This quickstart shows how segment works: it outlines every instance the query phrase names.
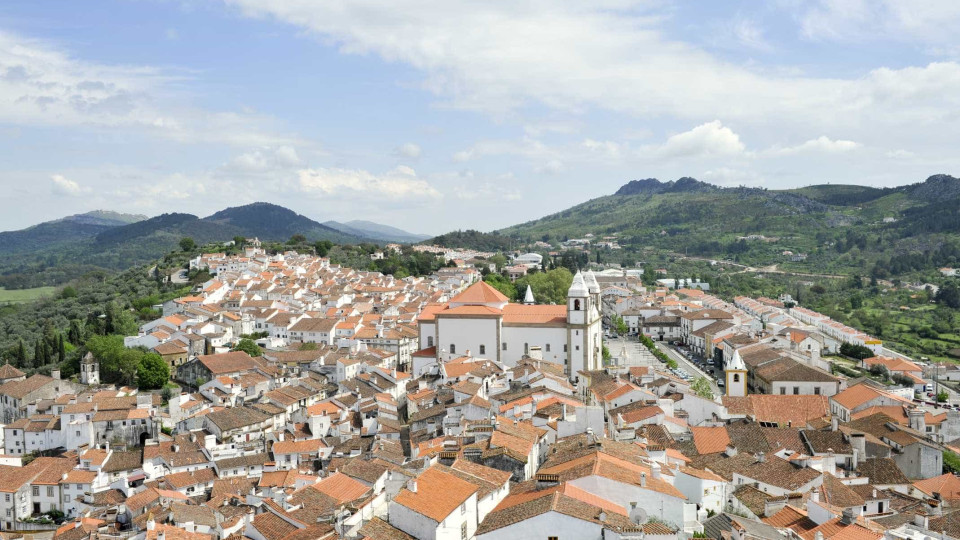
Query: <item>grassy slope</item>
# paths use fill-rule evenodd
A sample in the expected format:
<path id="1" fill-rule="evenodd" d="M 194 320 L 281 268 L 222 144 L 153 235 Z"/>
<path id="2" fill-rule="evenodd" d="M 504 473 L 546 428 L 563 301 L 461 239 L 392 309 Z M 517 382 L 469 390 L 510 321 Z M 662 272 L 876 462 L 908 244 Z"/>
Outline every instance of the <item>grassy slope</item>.
<path id="1" fill-rule="evenodd" d="M 49 296 L 55 293 L 57 287 L 37 287 L 37 288 L 14 290 L 7 290 L 0 287 L 0 304 L 9 303 L 18 303 L 31 301 L 44 296 Z"/>

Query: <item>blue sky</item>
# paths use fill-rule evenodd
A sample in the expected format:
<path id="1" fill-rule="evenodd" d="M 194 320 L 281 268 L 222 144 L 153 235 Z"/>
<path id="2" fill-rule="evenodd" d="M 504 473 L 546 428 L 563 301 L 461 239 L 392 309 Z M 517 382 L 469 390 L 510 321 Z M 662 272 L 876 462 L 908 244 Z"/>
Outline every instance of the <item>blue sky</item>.
<path id="1" fill-rule="evenodd" d="M 99 208 L 153 215 L 176 211 L 207 215 L 225 207 L 261 200 L 282 204 L 317 220 L 369 219 L 428 234 L 466 227 L 487 230 L 532 219 L 611 192 L 632 178 L 690 176 L 718 184 L 785 188 L 825 182 L 888 186 L 920 181 L 934 173 L 958 174 L 960 67 L 954 30 L 960 22 L 960 3 L 847 0 L 744 2 L 599 1 L 417 2 L 274 0 L 124 0 L 115 2 L 9 1 L 0 4 L 0 178 L 8 204 L 0 215 L 0 230 L 21 228 L 45 220 Z"/>

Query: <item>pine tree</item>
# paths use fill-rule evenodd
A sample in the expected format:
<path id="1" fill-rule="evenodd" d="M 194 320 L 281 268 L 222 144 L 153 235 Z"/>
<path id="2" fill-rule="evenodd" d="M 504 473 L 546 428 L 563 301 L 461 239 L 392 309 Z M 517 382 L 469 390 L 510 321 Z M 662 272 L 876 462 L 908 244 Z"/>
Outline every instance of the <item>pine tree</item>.
<path id="1" fill-rule="evenodd" d="M 32 367 L 37 368 L 43 365 L 43 351 L 42 340 L 37 339 L 34 349 L 34 354 L 33 358 Z"/>
<path id="2" fill-rule="evenodd" d="M 62 333 L 60 333 L 58 341 L 58 363 L 63 363 L 66 359 L 65 341 Z"/>
<path id="3" fill-rule="evenodd" d="M 27 354 L 25 349 L 25 345 L 21 337 L 18 346 L 15 358 L 15 367 L 25 367 L 27 359 Z"/>

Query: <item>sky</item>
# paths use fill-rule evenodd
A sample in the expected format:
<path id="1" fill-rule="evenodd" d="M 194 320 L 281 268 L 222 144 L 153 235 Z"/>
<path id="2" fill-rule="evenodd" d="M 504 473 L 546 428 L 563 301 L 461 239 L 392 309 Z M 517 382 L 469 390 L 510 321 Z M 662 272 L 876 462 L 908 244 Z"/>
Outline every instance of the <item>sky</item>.
<path id="1" fill-rule="evenodd" d="M 72 214 L 101 209 L 150 215 L 179 211 L 205 216 L 223 208 L 261 201 L 280 204 L 318 221 L 367 219 L 430 235 L 465 228 L 489 230 L 530 220 L 615 191 L 630 179 L 692 177 L 723 186 L 744 185 L 777 189 L 824 183 L 892 186 L 918 182 L 935 173 L 960 174 L 960 40 L 960 1 L 872 0 L 671 1 L 667 0 L 509 1 L 121 0 L 6 0 L 0 4 L 0 185 L 3 203 L 0 230 L 12 230 Z"/>

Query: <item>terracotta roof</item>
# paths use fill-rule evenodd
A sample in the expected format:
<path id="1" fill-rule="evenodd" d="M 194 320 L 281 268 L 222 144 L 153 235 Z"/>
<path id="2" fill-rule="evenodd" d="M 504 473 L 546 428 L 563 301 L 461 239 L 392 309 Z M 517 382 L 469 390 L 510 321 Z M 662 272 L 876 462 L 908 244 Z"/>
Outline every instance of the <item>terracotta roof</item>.
<path id="1" fill-rule="evenodd" d="M 518 325 L 529 324 L 544 325 L 549 324 L 561 326 L 566 324 L 567 313 L 567 309 L 565 305 L 536 305 L 508 304 L 502 309 L 503 317 L 503 323 L 506 325 Z"/>
<path id="2" fill-rule="evenodd" d="M 731 442 L 725 426 L 718 427 L 694 427 L 690 428 L 694 439 L 694 443 L 698 453 L 703 454 L 709 454 L 723 452 Z"/>
<path id="3" fill-rule="evenodd" d="M 359 498 L 369 491 L 369 487 L 345 474 L 337 472 L 331 475 L 310 487 L 334 499 L 339 503 L 353 501 Z"/>
<path id="4" fill-rule="evenodd" d="M 808 420 L 829 416 L 829 398 L 822 395 L 788 395 L 766 394 L 751 394 L 744 397 L 723 396 L 721 400 L 731 414 L 742 414 L 753 417 L 757 422 L 776 422 L 783 425 L 804 426 Z"/>
<path id="5" fill-rule="evenodd" d="M 253 369 L 256 365 L 253 359 L 244 351 L 233 351 L 225 353 L 198 356 L 198 361 L 202 364 L 215 375 L 219 375 L 236 372 L 248 371 Z"/>
<path id="6" fill-rule="evenodd" d="M 463 480 L 452 474 L 443 472 L 435 467 L 430 467 L 414 480 L 417 486 L 416 493 L 405 488 L 394 498 L 395 502 L 431 519 L 437 523 L 441 522 L 478 490 L 474 484 Z"/>
<path id="7" fill-rule="evenodd" d="M 917 481 L 913 483 L 916 488 L 929 496 L 933 496 L 935 493 L 939 493 L 941 498 L 945 500 L 956 500 L 960 499 L 960 478 L 950 473 L 947 473 L 942 475 L 927 479 Z"/>
<path id="8" fill-rule="evenodd" d="M 478 281 L 450 300 L 451 303 L 474 304 L 485 304 L 492 303 L 496 304 L 503 303 L 508 303 L 509 299 L 499 291 L 490 285 L 482 281 Z"/>
<path id="9" fill-rule="evenodd" d="M 24 372 L 21 371 L 8 363 L 4 363 L 0 368 L 0 379 L 10 379 L 25 376 Z"/>

